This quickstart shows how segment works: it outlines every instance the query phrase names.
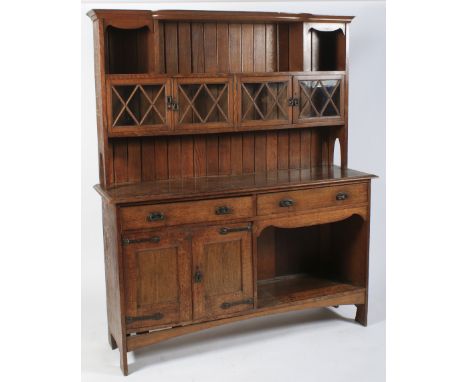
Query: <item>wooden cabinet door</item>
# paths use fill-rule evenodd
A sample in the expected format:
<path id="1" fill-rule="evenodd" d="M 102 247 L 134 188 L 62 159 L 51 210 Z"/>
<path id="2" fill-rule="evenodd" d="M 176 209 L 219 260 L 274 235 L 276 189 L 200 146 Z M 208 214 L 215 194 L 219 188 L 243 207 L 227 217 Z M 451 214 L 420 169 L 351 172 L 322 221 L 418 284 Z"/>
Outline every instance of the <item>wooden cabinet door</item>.
<path id="1" fill-rule="evenodd" d="M 212 77 L 178 78 L 174 79 L 173 90 L 173 99 L 172 110 L 174 114 L 174 130 L 194 130 L 221 129 L 229 128 L 233 127 L 233 80 L 231 76 L 218 76 Z"/>
<path id="2" fill-rule="evenodd" d="M 126 310 L 126 319 L 127 329 L 150 327 L 174 324 L 191 320 L 192 312 L 191 289 L 191 275 L 190 240 L 182 230 L 174 229 L 124 235 L 122 243 L 123 249 Z"/>
<path id="3" fill-rule="evenodd" d="M 206 228 L 194 233 L 192 240 L 192 246 L 193 264 L 192 268 L 193 278 L 193 312 L 194 320 L 205 319 L 230 315 L 253 308 L 253 289 L 252 256 L 250 224 L 244 223 L 242 224 L 226 225 Z"/>
<path id="4" fill-rule="evenodd" d="M 113 78 L 108 81 L 108 117 L 109 127 L 108 131 L 109 135 L 114 137 L 123 136 L 127 136 L 150 135 L 159 132 L 171 130 L 171 125 L 170 114 L 168 111 L 167 99 L 171 90 L 171 80 L 164 78 L 154 78 L 150 79 L 144 78 L 137 79 L 119 78 Z"/>
<path id="5" fill-rule="evenodd" d="M 237 83 L 237 111 L 238 124 L 242 128 L 265 126 L 286 125 L 292 123 L 292 108 L 290 104 L 290 100 L 292 92 L 291 77 L 282 75 L 280 76 L 239 76 Z"/>
<path id="6" fill-rule="evenodd" d="M 294 76 L 293 81 L 294 98 L 295 103 L 293 109 L 293 122 L 297 124 L 314 122 L 339 123 L 344 121 L 344 76 L 339 74 L 322 74 L 318 75 L 314 75 Z"/>

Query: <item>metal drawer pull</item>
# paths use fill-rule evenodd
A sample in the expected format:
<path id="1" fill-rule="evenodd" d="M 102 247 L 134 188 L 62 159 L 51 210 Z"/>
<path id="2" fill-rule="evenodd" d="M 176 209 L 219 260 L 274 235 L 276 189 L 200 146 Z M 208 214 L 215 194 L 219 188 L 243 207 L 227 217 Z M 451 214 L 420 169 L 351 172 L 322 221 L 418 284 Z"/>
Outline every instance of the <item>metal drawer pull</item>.
<path id="1" fill-rule="evenodd" d="M 345 192 L 340 192 L 336 194 L 336 200 L 340 201 L 345 200 L 348 198 L 348 194 Z"/>
<path id="2" fill-rule="evenodd" d="M 294 205 L 294 201 L 291 199 L 283 199 L 279 202 L 279 206 L 282 207 L 290 207 Z"/>
<path id="3" fill-rule="evenodd" d="M 252 226 L 250 224 L 244 227 L 237 227 L 233 228 L 225 227 L 220 228 L 219 233 L 224 235 L 225 234 L 236 232 L 247 231 L 251 231 Z"/>
<path id="4" fill-rule="evenodd" d="M 223 309 L 228 309 L 234 306 L 238 305 L 249 304 L 253 304 L 253 299 L 251 298 L 247 299 L 238 301 L 230 302 L 224 302 L 219 306 Z"/>
<path id="5" fill-rule="evenodd" d="M 136 321 L 153 320 L 159 320 L 163 318 L 164 316 L 164 314 L 159 312 L 153 315 L 143 316 L 131 317 L 127 316 L 126 319 L 125 318 L 127 324 L 130 324 Z"/>
<path id="6" fill-rule="evenodd" d="M 125 238 L 122 240 L 123 244 L 127 245 L 129 244 L 142 243 L 146 242 L 159 243 L 160 241 L 160 237 L 155 236 L 155 237 L 146 238 L 136 239 L 131 239 Z"/>
<path id="7" fill-rule="evenodd" d="M 165 217 L 164 213 L 160 212 L 152 212 L 147 216 L 148 221 L 152 222 L 156 221 L 160 221 L 165 219 Z"/>
<path id="8" fill-rule="evenodd" d="M 215 213 L 216 215 L 220 215 L 231 214 L 233 211 L 233 209 L 227 206 L 220 206 L 215 209 Z"/>

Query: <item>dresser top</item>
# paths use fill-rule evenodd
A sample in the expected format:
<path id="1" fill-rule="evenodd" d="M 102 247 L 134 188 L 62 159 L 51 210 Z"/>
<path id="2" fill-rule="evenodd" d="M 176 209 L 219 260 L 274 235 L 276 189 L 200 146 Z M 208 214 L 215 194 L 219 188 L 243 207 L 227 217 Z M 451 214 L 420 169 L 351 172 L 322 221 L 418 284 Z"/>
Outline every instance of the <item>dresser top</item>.
<path id="1" fill-rule="evenodd" d="M 195 178 L 175 179 L 164 180 L 134 184 L 121 185 L 106 189 L 97 184 L 95 188 L 105 199 L 112 203 L 118 204 L 173 200 L 177 199 L 213 197 L 218 196 L 231 196 L 259 192 L 263 192 L 289 189 L 293 187 L 296 189 L 318 185 L 324 185 L 342 183 L 353 181 L 371 179 L 374 175 L 350 169 L 342 169 L 337 166 L 328 167 L 326 166 L 307 169 L 282 170 L 244 175 L 211 176 Z"/>

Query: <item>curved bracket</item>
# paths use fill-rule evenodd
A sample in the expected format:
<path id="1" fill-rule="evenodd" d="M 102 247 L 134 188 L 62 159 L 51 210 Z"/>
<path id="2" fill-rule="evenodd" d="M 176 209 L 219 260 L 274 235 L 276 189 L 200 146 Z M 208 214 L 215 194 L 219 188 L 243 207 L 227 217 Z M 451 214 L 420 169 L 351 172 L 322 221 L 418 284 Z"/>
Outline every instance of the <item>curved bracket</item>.
<path id="1" fill-rule="evenodd" d="M 309 23 L 308 26 L 308 30 L 314 29 L 314 30 L 322 32 L 331 32 L 339 30 L 341 30 L 344 35 L 345 35 L 345 24 L 337 23 Z"/>
<path id="2" fill-rule="evenodd" d="M 316 210 L 312 210 L 307 213 L 290 217 L 288 216 L 272 219 L 261 220 L 254 223 L 253 230 L 254 236 L 258 237 L 265 228 L 272 226 L 279 228 L 296 228 L 337 222 L 348 218 L 354 215 L 360 216 L 363 220 L 367 220 L 368 216 L 368 207 L 364 205 L 359 207 L 354 207 L 343 209 L 332 210 L 328 209 Z"/>

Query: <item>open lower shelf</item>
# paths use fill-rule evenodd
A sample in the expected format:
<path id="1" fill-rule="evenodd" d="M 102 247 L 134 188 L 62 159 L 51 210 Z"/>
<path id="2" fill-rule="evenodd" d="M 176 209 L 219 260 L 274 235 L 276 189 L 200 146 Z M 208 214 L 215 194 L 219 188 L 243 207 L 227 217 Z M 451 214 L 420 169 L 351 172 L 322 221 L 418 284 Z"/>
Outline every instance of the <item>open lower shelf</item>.
<path id="1" fill-rule="evenodd" d="M 307 274 L 300 274 L 298 275 L 291 275 L 278 277 L 271 279 L 258 281 L 257 286 L 257 300 L 258 308 L 272 307 L 284 304 L 290 304 L 295 302 L 320 300 L 326 298 L 338 297 L 350 293 L 361 292 L 365 292 L 365 288 L 356 286 L 349 284 L 313 277 Z"/>

